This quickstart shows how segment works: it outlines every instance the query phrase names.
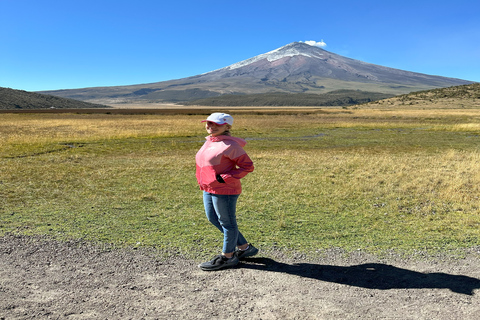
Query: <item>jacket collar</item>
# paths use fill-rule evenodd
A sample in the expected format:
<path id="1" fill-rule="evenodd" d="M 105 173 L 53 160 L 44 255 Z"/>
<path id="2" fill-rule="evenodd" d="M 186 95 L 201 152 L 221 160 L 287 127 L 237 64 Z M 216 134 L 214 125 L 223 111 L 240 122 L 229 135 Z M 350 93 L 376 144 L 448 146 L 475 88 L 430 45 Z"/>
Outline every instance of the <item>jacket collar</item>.
<path id="1" fill-rule="evenodd" d="M 222 141 L 226 138 L 224 137 L 228 137 L 229 136 L 221 135 L 219 136 L 208 136 L 207 135 L 206 140 L 213 142 L 217 142 Z"/>
<path id="2" fill-rule="evenodd" d="M 214 142 L 218 142 L 228 140 L 232 140 L 236 142 L 241 146 L 243 147 L 246 145 L 246 141 L 244 139 L 236 137 L 224 135 L 221 135 L 217 136 L 207 136 L 206 139 L 207 141 Z"/>

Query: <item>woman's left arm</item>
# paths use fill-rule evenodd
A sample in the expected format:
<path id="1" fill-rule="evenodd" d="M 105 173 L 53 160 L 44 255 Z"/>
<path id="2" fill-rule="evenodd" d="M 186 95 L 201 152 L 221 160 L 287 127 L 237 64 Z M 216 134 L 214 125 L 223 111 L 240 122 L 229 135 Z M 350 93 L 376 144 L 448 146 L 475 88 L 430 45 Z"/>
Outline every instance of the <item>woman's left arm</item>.
<path id="1" fill-rule="evenodd" d="M 229 180 L 234 179 L 240 179 L 242 178 L 254 170 L 254 167 L 253 162 L 248 155 L 248 154 L 245 153 L 234 159 L 230 159 L 235 162 L 236 168 L 220 175 L 223 180 L 224 180 L 227 184 Z"/>

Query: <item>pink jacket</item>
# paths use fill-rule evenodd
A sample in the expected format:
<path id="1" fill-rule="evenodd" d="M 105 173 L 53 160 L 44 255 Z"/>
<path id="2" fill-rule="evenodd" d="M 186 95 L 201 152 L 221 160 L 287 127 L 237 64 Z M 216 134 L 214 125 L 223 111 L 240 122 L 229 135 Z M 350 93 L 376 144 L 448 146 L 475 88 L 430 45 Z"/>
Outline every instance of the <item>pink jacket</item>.
<path id="1" fill-rule="evenodd" d="M 242 190 L 240 179 L 254 170 L 253 162 L 246 153 L 243 148 L 247 143 L 244 139 L 222 135 L 215 137 L 210 136 L 206 137 L 206 141 L 196 155 L 196 177 L 201 190 L 214 194 L 231 195 L 240 194 Z M 217 181 L 217 175 L 221 176 L 225 183 Z"/>

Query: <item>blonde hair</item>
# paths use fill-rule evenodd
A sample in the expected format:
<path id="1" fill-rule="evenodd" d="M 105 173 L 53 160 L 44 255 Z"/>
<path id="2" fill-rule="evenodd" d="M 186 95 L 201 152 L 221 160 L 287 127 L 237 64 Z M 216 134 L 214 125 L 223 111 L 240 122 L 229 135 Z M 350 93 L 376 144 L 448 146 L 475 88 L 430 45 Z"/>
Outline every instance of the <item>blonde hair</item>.
<path id="1" fill-rule="evenodd" d="M 226 128 L 228 128 L 223 132 L 222 136 L 223 135 L 231 136 L 230 130 L 232 127 L 232 125 L 228 124 L 226 124 Z"/>

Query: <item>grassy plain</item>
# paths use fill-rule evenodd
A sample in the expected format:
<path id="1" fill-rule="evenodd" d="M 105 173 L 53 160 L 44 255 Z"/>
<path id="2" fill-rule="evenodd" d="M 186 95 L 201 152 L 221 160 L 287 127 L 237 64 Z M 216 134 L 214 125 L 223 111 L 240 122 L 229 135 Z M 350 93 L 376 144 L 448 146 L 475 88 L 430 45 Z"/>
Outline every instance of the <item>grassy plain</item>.
<path id="1" fill-rule="evenodd" d="M 247 238 L 260 248 L 276 248 L 313 254 L 329 248 L 339 247 L 347 251 L 362 250 L 378 253 L 394 250 L 407 253 L 415 250 L 446 251 L 480 245 L 480 109 L 319 109 L 258 110 L 230 109 L 235 118 L 234 135 L 248 139 L 246 149 L 256 165 L 255 171 L 243 179 L 244 192 L 239 200 L 238 217 L 240 228 Z M 205 133 L 201 121 L 205 115 L 179 114 L 178 115 L 60 114 L 0 114 L 0 234 L 46 235 L 60 239 L 82 239 L 122 246 L 146 246 L 190 256 L 215 252 L 221 248 L 221 237 L 204 216 L 201 195 L 195 180 L 194 157 L 204 140 Z"/>

